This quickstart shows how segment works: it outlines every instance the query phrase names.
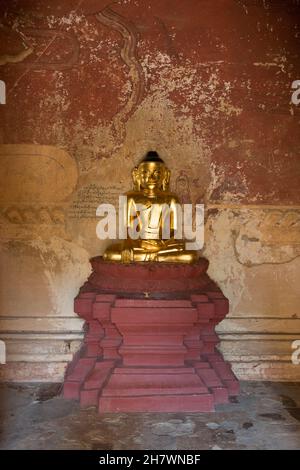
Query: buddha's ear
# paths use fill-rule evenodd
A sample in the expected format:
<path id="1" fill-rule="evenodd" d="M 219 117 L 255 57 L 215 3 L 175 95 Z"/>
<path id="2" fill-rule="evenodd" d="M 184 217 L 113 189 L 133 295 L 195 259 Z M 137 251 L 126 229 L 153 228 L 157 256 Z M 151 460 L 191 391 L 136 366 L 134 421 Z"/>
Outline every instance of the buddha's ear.
<path id="1" fill-rule="evenodd" d="M 169 189 L 170 177 L 171 172 L 170 171 L 168 168 L 165 168 L 165 172 L 163 181 L 162 186 L 163 191 L 167 191 Z"/>
<path id="2" fill-rule="evenodd" d="M 134 167 L 132 171 L 132 177 L 134 185 L 133 189 L 136 191 L 140 191 L 140 182 L 139 178 L 138 169 L 137 167 Z"/>

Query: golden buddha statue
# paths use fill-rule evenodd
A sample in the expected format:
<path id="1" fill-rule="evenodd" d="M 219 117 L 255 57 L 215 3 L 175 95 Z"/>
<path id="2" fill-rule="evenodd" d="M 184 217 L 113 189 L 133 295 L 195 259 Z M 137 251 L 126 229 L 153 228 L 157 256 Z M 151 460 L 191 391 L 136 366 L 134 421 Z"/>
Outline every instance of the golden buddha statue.
<path id="1" fill-rule="evenodd" d="M 150 151 L 132 172 L 134 187 L 133 191 L 126 193 L 127 199 L 127 206 L 125 212 L 126 219 L 125 224 L 127 230 L 135 228 L 136 233 L 141 235 L 136 239 L 129 235 L 126 240 L 110 246 L 106 250 L 103 256 L 105 260 L 115 261 L 124 263 L 153 261 L 158 262 L 185 263 L 192 263 L 198 260 L 197 250 L 186 250 L 184 240 L 179 240 L 174 237 L 178 222 L 178 209 L 179 201 L 176 195 L 169 191 L 170 171 L 156 152 Z M 164 226 L 168 223 L 169 238 L 165 238 Z M 170 211 L 164 211 L 165 207 Z"/>

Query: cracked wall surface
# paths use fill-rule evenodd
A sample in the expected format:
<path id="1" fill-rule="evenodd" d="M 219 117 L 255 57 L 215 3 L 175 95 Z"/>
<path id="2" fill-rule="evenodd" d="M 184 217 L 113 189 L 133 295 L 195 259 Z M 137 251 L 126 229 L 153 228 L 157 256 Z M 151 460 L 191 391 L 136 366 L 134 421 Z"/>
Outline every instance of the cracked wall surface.
<path id="1" fill-rule="evenodd" d="M 0 254 L 0 336 L 7 344 L 8 364 L 0 367 L 0 380 L 61 380 L 67 363 L 82 340 L 82 323 L 73 312 L 73 298 L 90 272 L 89 257 L 102 253 L 108 243 L 96 239 L 96 207 L 102 202 L 117 203 L 119 195 L 131 187 L 130 170 L 147 150 L 156 149 L 172 170 L 172 186 L 183 202 L 204 203 L 206 208 L 205 245 L 202 254 L 210 260 L 209 273 L 230 299 L 230 313 L 218 328 L 222 341 L 220 347 L 240 378 L 251 379 L 300 380 L 300 367 L 291 363 L 292 342 L 300 338 L 299 289 L 300 255 L 300 146 L 299 141 L 300 107 L 291 102 L 292 82 L 300 78 L 300 2 L 296 0 L 224 0 L 220 1 L 120 0 L 113 3 L 101 0 L 4 1 L 0 2 L 0 79 L 6 83 L 6 105 L 0 105 Z"/>

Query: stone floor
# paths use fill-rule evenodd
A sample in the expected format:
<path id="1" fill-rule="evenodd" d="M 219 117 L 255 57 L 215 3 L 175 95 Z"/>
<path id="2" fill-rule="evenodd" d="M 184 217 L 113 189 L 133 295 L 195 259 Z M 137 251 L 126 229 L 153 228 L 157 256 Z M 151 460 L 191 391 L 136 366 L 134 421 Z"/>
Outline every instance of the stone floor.
<path id="1" fill-rule="evenodd" d="M 0 385 L 0 421 L 1 425 L 0 449 L 75 449 L 120 450 L 129 449 L 156 450 L 247 449 L 300 449 L 300 384 L 256 382 L 242 382 L 240 396 L 227 405 L 219 405 L 216 412 L 199 414 L 187 413 L 104 414 L 100 417 L 94 408 L 80 409 L 76 402 L 62 399 L 59 395 L 61 387 L 56 384 L 42 384 L 28 385 L 6 384 Z"/>

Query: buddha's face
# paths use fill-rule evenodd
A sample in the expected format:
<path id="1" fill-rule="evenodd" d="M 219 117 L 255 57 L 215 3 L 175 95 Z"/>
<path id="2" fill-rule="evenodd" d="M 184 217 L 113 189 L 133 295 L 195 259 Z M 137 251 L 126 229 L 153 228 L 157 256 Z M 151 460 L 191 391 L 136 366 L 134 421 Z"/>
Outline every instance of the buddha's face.
<path id="1" fill-rule="evenodd" d="M 164 180 L 166 176 L 166 168 L 164 164 L 157 162 L 142 162 L 138 167 L 138 177 L 140 184 L 141 188 L 146 189 L 152 190 L 159 189 L 162 187 Z"/>

